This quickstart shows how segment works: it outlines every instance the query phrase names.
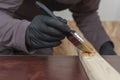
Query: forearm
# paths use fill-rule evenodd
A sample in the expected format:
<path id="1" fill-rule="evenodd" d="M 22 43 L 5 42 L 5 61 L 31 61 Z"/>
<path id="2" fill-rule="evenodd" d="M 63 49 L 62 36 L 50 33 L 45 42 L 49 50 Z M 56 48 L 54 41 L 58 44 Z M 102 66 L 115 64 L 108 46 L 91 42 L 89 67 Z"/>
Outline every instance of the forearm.
<path id="1" fill-rule="evenodd" d="M 96 49 L 97 50 L 99 51 L 100 47 L 106 42 L 111 40 L 109 38 L 108 36 L 104 30 L 102 26 L 101 22 L 98 15 L 97 16 L 97 12 L 90 12 L 92 13 L 87 13 L 79 14 L 81 13 L 74 15 L 75 22 L 76 20 L 77 25 L 83 33 L 86 38 L 91 42 Z"/>
<path id="2" fill-rule="evenodd" d="M 18 50 L 26 51 L 27 52 L 26 46 L 25 43 L 25 35 L 26 29 L 30 23 L 31 22 L 29 22 L 25 20 L 21 20 L 15 19 L 11 16 L 2 11 L 0 11 L 0 43 L 1 43 L 6 46 L 17 49 Z"/>

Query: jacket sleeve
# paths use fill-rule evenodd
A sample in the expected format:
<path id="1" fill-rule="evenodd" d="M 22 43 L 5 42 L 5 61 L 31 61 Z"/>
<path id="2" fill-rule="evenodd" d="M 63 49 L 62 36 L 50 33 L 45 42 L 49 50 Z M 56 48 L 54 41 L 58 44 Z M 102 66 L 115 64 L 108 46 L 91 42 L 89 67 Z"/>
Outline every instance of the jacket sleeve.
<path id="1" fill-rule="evenodd" d="M 77 25 L 80 29 L 86 38 L 87 39 L 91 42 L 98 52 L 100 48 L 105 42 L 110 40 L 108 36 L 104 30 L 101 24 L 99 17 L 97 13 L 97 11 L 99 4 L 100 1 L 98 0 L 83 0 L 77 4 L 72 6 L 70 9 L 70 10 L 73 14 L 73 17 L 77 24 Z"/>
<path id="2" fill-rule="evenodd" d="M 6 46 L 17 49 L 18 50 L 26 51 L 27 53 L 27 50 L 25 44 L 25 33 L 27 28 L 30 23 L 30 22 L 26 20 L 22 20 L 16 19 L 13 17 L 15 11 L 18 9 L 22 2 L 22 0 L 0 0 L 0 43 Z"/>

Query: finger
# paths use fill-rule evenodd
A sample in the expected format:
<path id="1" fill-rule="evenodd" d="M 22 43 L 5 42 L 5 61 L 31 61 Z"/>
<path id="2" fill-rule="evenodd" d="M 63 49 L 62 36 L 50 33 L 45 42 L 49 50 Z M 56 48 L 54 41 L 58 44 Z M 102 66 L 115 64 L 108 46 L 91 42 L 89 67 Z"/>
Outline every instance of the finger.
<path id="1" fill-rule="evenodd" d="M 62 36 L 66 36 L 63 34 L 64 33 L 52 27 L 48 26 L 45 27 L 47 28 L 41 31 L 42 32 L 52 36 L 58 37 Z"/>
<path id="2" fill-rule="evenodd" d="M 48 48 L 55 47 L 61 44 L 61 41 L 58 41 L 54 42 L 49 42 L 51 43 L 47 42 L 43 42 L 44 46 L 41 47 L 44 48 Z"/>
<path id="3" fill-rule="evenodd" d="M 48 48 L 54 47 L 60 45 L 62 43 L 59 41 L 54 42 L 50 42 L 40 41 L 32 40 L 34 50 L 35 49 Z"/>
<path id="4" fill-rule="evenodd" d="M 50 36 L 54 38 L 54 37 L 59 39 L 60 37 L 60 39 L 65 37 L 65 35 L 61 32 L 51 27 L 49 27 L 43 26 L 47 28 L 41 30 L 41 31 L 38 29 L 36 28 L 32 29 L 34 28 L 29 29 L 31 33 L 33 33 L 34 36 L 38 37 L 45 38 L 49 36 Z M 46 36 L 47 34 L 48 36 Z M 46 35 L 45 36 L 45 34 L 46 34 Z M 33 37 L 33 36 L 32 35 L 32 37 Z"/>
<path id="5" fill-rule="evenodd" d="M 58 37 L 51 36 L 47 34 L 42 33 L 36 37 L 39 41 L 40 39 L 44 41 L 51 42 L 55 41 L 59 41 L 65 38 L 65 36 L 56 36 Z"/>
<path id="6" fill-rule="evenodd" d="M 35 31 L 34 32 L 38 32 L 39 33 L 39 32 L 42 32 L 51 35 L 51 36 L 63 36 L 64 35 L 63 32 L 60 31 L 60 30 L 58 30 L 52 26 L 48 26 L 48 25 L 44 24 L 44 22 L 40 22 L 38 21 L 38 22 L 37 21 L 35 22 L 37 25 L 34 24 L 34 25 L 32 25 L 32 27 L 29 28 L 29 30 Z M 36 22 L 37 22 L 37 23 Z M 39 22 L 39 23 L 38 22 Z"/>
<path id="7" fill-rule="evenodd" d="M 45 16 L 44 16 L 43 20 L 46 24 L 55 28 L 63 32 L 67 32 L 70 31 L 70 28 L 64 23 L 51 17 Z"/>

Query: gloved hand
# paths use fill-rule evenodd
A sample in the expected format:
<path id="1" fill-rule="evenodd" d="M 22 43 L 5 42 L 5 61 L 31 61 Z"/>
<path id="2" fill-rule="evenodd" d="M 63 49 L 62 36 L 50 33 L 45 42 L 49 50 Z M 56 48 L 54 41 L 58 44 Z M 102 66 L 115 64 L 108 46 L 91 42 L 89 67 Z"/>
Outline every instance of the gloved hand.
<path id="1" fill-rule="evenodd" d="M 62 39 L 65 38 L 65 34 L 71 29 L 64 23 L 65 21 L 65 20 L 61 18 L 57 18 L 61 20 L 57 20 L 51 17 L 43 15 L 39 15 L 34 18 L 29 26 L 26 31 L 26 43 L 28 50 L 32 50 L 44 48 L 48 48 L 56 46 L 60 44 Z"/>
<path id="2" fill-rule="evenodd" d="M 114 50 L 114 46 L 112 42 L 108 41 L 109 42 L 104 43 L 100 49 L 100 52 L 98 52 L 102 55 L 116 55 L 115 51 Z"/>

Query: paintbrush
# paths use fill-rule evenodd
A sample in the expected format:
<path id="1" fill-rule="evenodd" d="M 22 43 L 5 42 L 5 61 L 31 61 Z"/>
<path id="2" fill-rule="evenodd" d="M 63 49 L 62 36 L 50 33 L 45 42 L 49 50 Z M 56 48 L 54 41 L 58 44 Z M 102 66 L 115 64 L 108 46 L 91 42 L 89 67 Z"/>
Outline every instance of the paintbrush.
<path id="1" fill-rule="evenodd" d="M 90 53 L 94 50 L 88 45 L 87 44 L 83 38 L 79 35 L 78 36 L 78 32 L 77 34 L 76 31 L 69 29 L 68 33 L 72 36 L 67 36 L 67 37 L 72 43 L 74 45 L 83 52 L 86 53 Z M 38 1 L 36 1 L 36 6 L 44 11 L 45 13 L 46 14 L 52 17 L 57 20 L 58 20 L 56 16 L 55 16 L 51 10 L 50 10 L 43 4 Z M 67 26 L 68 26 L 68 25 L 67 24 Z"/>

